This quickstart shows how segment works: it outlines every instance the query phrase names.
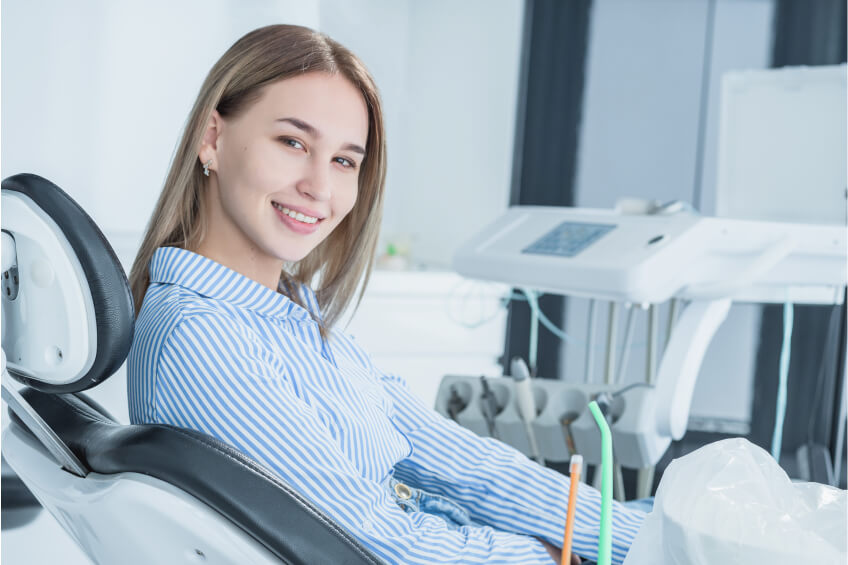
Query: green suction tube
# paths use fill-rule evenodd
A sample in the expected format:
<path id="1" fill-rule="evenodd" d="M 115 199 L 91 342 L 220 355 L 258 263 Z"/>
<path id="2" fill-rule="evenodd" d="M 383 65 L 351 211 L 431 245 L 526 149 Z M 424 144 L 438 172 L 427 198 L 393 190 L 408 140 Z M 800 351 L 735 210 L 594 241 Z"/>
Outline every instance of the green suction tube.
<path id="1" fill-rule="evenodd" d="M 593 400 L 588 406 L 601 433 L 602 449 L 602 462 L 601 507 L 597 565 L 610 565 L 611 561 L 612 492 L 613 472 L 613 459 L 611 434 L 608 424 L 597 403 Z"/>

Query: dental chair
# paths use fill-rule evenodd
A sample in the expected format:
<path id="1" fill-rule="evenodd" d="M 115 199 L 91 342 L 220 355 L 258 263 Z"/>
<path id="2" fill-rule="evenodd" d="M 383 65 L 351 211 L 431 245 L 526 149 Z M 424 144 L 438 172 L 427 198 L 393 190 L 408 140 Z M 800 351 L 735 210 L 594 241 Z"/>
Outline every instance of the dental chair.
<path id="1" fill-rule="evenodd" d="M 165 425 L 122 425 L 82 392 L 109 378 L 123 364 L 133 337 L 134 318 L 133 303 L 126 276 L 108 242 L 88 215 L 59 187 L 36 175 L 20 174 L 2 181 L 2 336 L 3 398 L 8 404 L 11 421 L 2 438 L 2 455 L 28 488 L 94 562 L 100 564 L 202 563 L 265 564 L 376 564 L 380 561 L 330 518 L 266 468 L 222 442 L 198 432 Z"/>

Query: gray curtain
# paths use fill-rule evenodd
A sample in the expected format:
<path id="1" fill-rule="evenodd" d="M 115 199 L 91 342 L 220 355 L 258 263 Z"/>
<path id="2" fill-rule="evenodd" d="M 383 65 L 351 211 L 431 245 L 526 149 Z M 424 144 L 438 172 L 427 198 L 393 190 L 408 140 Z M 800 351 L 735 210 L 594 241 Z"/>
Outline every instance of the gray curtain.
<path id="1" fill-rule="evenodd" d="M 568 206 L 574 203 L 574 181 L 588 39 L 591 0 L 527 0 L 525 6 L 525 23 L 513 174 L 513 183 L 510 204 Z M 514 301 L 510 304 L 503 366 L 508 370 L 510 358 L 517 355 L 527 359 L 529 348 L 529 309 L 525 302 Z M 538 377 L 558 379 L 560 339 L 540 327 L 538 351 Z M 561 327 L 563 319 L 563 297 L 548 294 L 540 300 L 540 308 L 554 324 Z"/>
<path id="2" fill-rule="evenodd" d="M 784 424 L 781 462 L 791 468 L 797 448 L 805 444 L 816 444 L 826 447 L 833 456 L 835 449 L 839 396 L 842 386 L 845 349 L 845 304 L 840 307 L 800 305 L 794 307 L 794 323 L 787 388 L 788 397 Z M 846 0 L 776 0 L 775 31 L 772 55 L 772 67 L 807 65 L 832 65 L 846 62 Z M 779 305 L 763 306 L 753 397 L 757 400 L 752 407 L 750 441 L 770 450 L 776 414 L 777 375 L 783 330 L 783 307 Z"/>

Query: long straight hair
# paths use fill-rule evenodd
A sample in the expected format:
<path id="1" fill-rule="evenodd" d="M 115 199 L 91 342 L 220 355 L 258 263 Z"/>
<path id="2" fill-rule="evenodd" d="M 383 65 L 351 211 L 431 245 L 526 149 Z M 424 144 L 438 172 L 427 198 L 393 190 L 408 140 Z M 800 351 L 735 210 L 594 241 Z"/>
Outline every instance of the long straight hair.
<path id="1" fill-rule="evenodd" d="M 352 210 L 325 240 L 300 261 L 286 265 L 280 275 L 280 289 L 291 299 L 304 306 L 295 288 L 299 284 L 314 285 L 322 316 L 312 313 L 321 326 L 323 337 L 347 308 L 362 280 L 357 306 L 365 290 L 373 264 L 382 210 L 386 170 L 385 136 L 381 104 L 376 85 L 362 62 L 350 51 L 325 35 L 305 27 L 289 25 L 270 25 L 248 33 L 231 46 L 211 69 L 204 82 L 190 114 L 161 193 L 130 272 L 130 285 L 134 297 L 135 313 L 139 314 L 149 282 L 149 263 L 156 249 L 164 245 L 188 249 L 203 239 L 206 232 L 203 192 L 207 184 L 197 153 L 214 109 L 223 117 L 236 117 L 260 97 L 262 88 L 272 83 L 309 72 L 324 72 L 343 76 L 359 89 L 367 105 L 369 123 L 366 152 L 359 174 L 357 200 Z"/>

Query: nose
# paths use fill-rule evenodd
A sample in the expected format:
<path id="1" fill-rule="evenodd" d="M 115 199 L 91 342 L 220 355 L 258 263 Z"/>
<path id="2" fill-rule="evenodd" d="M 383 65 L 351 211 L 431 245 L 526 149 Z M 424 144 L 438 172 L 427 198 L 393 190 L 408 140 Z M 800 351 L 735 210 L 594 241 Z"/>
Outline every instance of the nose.
<path id="1" fill-rule="evenodd" d="M 304 170 L 301 178 L 297 184 L 297 188 L 300 193 L 316 201 L 326 201 L 330 199 L 331 191 L 329 176 L 329 172 L 326 167 L 322 167 L 317 161 L 313 160 Z"/>

